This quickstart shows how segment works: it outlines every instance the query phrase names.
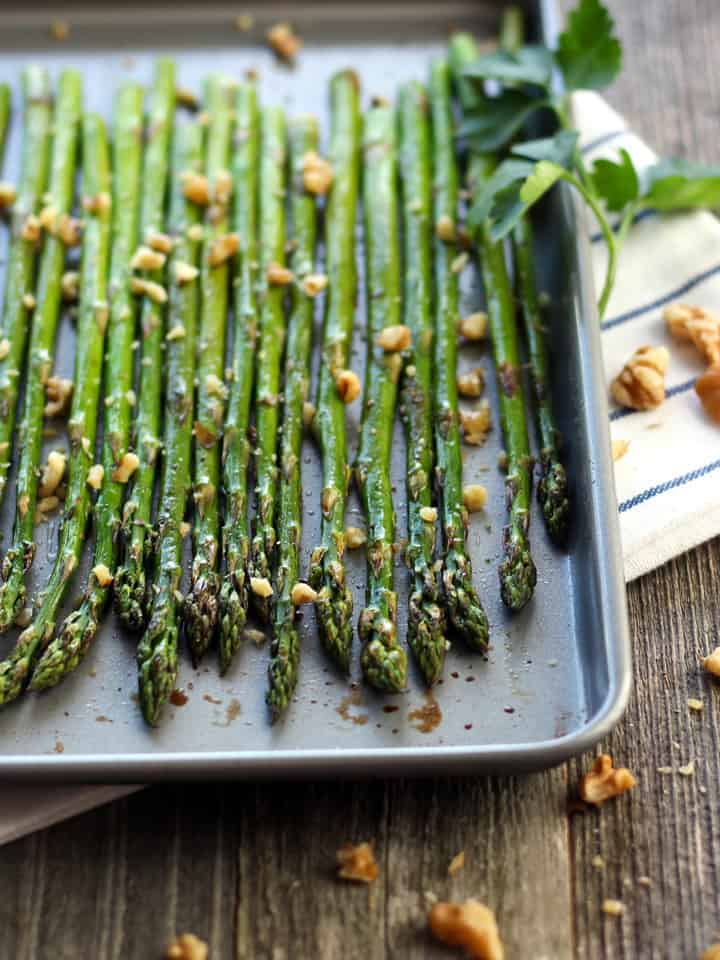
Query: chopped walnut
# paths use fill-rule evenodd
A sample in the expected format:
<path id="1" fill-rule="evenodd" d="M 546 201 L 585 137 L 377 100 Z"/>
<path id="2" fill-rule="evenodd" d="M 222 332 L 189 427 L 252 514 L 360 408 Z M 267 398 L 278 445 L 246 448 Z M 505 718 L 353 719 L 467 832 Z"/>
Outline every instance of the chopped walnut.
<path id="1" fill-rule="evenodd" d="M 688 698 L 687 703 L 688 709 L 694 712 L 703 712 L 703 700 L 696 698 Z"/>
<path id="2" fill-rule="evenodd" d="M 15 186 L 13 184 L 6 181 L 0 181 L 0 210 L 4 210 L 12 206 L 16 199 L 17 193 Z"/>
<path id="3" fill-rule="evenodd" d="M 353 526 L 348 526 L 345 530 L 345 544 L 348 549 L 358 549 L 367 543 L 367 537 L 365 532 L 363 529 Z"/>
<path id="4" fill-rule="evenodd" d="M 38 220 L 41 228 L 49 232 L 53 232 L 56 225 L 58 214 L 56 207 L 51 204 L 43 206 L 38 215 Z"/>
<path id="5" fill-rule="evenodd" d="M 442 942 L 450 945 L 463 947 L 471 957 L 481 960 L 504 960 L 504 951 L 494 914 L 487 906 L 471 898 L 463 903 L 441 902 L 435 904 L 430 911 L 429 918 L 430 929 L 435 937 Z"/>
<path id="6" fill-rule="evenodd" d="M 621 459 L 628 452 L 630 445 L 630 441 L 624 438 L 614 438 L 612 441 L 612 458 L 615 462 Z"/>
<path id="7" fill-rule="evenodd" d="M 620 795 L 633 788 L 637 782 L 633 775 L 625 768 L 613 768 L 611 756 L 602 753 L 596 759 L 590 772 L 586 773 L 581 779 L 580 786 L 580 795 L 583 801 L 600 807 L 606 800 Z"/>
<path id="8" fill-rule="evenodd" d="M 464 850 L 461 851 L 452 858 L 448 867 L 448 874 L 452 876 L 461 871 L 465 865 L 465 855 Z"/>
<path id="9" fill-rule="evenodd" d="M 217 442 L 217 434 L 212 430 L 200 421 L 196 421 L 194 425 L 193 433 L 199 444 L 204 448 L 209 449 Z"/>
<path id="10" fill-rule="evenodd" d="M 29 311 L 33 311 L 36 306 L 36 300 L 35 296 L 31 293 L 25 293 L 22 298 L 22 305 Z"/>
<path id="11" fill-rule="evenodd" d="M 469 262 L 469 255 L 466 251 L 458 255 L 452 262 L 450 268 L 452 273 L 459 274 L 463 271 Z"/>
<path id="12" fill-rule="evenodd" d="M 161 284 L 141 278 L 133 277 L 130 282 L 131 291 L 136 294 L 145 295 L 153 302 L 161 305 L 167 303 L 167 292 Z"/>
<path id="13" fill-rule="evenodd" d="M 312 603 L 317 599 L 317 593 L 309 584 L 302 582 L 298 582 L 293 587 L 291 593 L 291 598 L 293 605 L 297 606 Z"/>
<path id="14" fill-rule="evenodd" d="M 93 489 L 97 491 L 101 489 L 104 477 L 104 468 L 102 464 L 96 463 L 89 469 L 86 482 Z"/>
<path id="15" fill-rule="evenodd" d="M 82 226 L 81 221 L 66 214 L 61 214 L 57 219 L 52 230 L 53 235 L 57 236 L 66 247 L 74 247 L 80 245 Z"/>
<path id="16" fill-rule="evenodd" d="M 196 223 L 187 228 L 186 235 L 188 239 L 195 243 L 200 242 L 204 239 L 205 231 L 202 224 Z"/>
<path id="17" fill-rule="evenodd" d="M 199 274 L 198 268 L 183 261 L 175 260 L 173 263 L 173 270 L 176 283 L 181 286 L 196 280 Z"/>
<path id="18" fill-rule="evenodd" d="M 91 571 L 100 587 L 108 587 L 113 581 L 113 577 L 107 565 L 100 563 L 94 566 Z"/>
<path id="19" fill-rule="evenodd" d="M 335 379 L 336 388 L 340 397 L 345 404 L 351 403 L 361 394 L 361 387 L 360 380 L 356 373 L 350 370 L 341 370 L 337 375 Z"/>
<path id="20" fill-rule="evenodd" d="M 192 529 L 192 525 L 186 521 L 181 521 L 179 526 L 179 530 L 181 538 L 187 537 L 190 533 Z"/>
<path id="21" fill-rule="evenodd" d="M 154 250 L 167 254 L 171 253 L 173 246 L 173 240 L 171 236 L 162 232 L 153 230 L 146 234 L 146 243 Z"/>
<path id="22" fill-rule="evenodd" d="M 199 206 L 208 206 L 210 202 L 210 189 L 208 179 L 204 175 L 189 171 L 181 174 L 184 196 L 192 202 Z"/>
<path id="23" fill-rule="evenodd" d="M 698 379 L 695 384 L 695 390 L 707 415 L 716 423 L 720 423 L 720 365 L 716 365 L 708 368 Z"/>
<path id="24" fill-rule="evenodd" d="M 324 274 L 317 274 L 308 274 L 302 281 L 302 287 L 305 293 L 310 297 L 316 297 L 328 286 L 328 277 Z"/>
<path id="25" fill-rule="evenodd" d="M 37 243 L 41 235 L 41 224 L 39 218 L 31 213 L 25 220 L 21 232 L 21 238 L 25 241 L 31 243 Z"/>
<path id="26" fill-rule="evenodd" d="M 96 195 L 83 197 L 82 202 L 82 206 L 85 211 L 92 214 L 98 214 L 106 212 L 111 209 L 112 201 L 109 192 L 101 192 Z"/>
<path id="27" fill-rule="evenodd" d="M 326 195 L 333 181 L 334 173 L 333 169 L 329 162 L 314 151 L 309 151 L 304 154 L 302 163 L 303 185 L 306 191 L 315 195 Z"/>
<path id="28" fill-rule="evenodd" d="M 292 63 L 297 55 L 302 45 L 302 41 L 294 32 L 291 26 L 287 23 L 283 22 L 275 25 L 268 30 L 266 37 L 268 44 L 278 57 L 286 62 Z"/>
<path id="29" fill-rule="evenodd" d="M 177 323 L 167 333 L 165 339 L 170 342 L 182 339 L 185 337 L 186 333 L 185 327 L 181 324 Z"/>
<path id="30" fill-rule="evenodd" d="M 193 111 L 197 110 L 199 105 L 198 100 L 194 92 L 186 87 L 177 86 L 175 92 L 175 99 L 177 105 Z"/>
<path id="31" fill-rule="evenodd" d="M 47 401 L 44 410 L 44 416 L 48 418 L 56 417 L 66 412 L 71 400 L 74 386 L 72 381 L 68 379 L 54 376 L 48 379 L 45 385 L 46 399 Z"/>
<path id="32" fill-rule="evenodd" d="M 240 245 L 240 239 L 238 233 L 230 233 L 216 238 L 212 244 L 208 256 L 208 262 L 211 267 L 219 266 L 225 263 L 238 252 Z"/>
<path id="33" fill-rule="evenodd" d="M 38 497 L 46 497 L 55 493 L 64 476 L 67 462 L 65 454 L 60 451 L 51 451 L 48 456 L 47 464 L 43 468 L 38 491 Z"/>
<path id="34" fill-rule="evenodd" d="M 482 395 L 485 385 L 483 369 L 478 367 L 458 376 L 457 381 L 457 386 L 458 392 L 461 396 L 469 398 L 478 398 Z"/>
<path id="35" fill-rule="evenodd" d="M 427 523 L 435 523 L 437 519 L 437 509 L 429 506 L 422 506 L 419 511 L 419 515 L 422 520 Z"/>
<path id="36" fill-rule="evenodd" d="M 124 484 L 128 482 L 130 478 L 137 470 L 140 462 L 138 457 L 134 452 L 128 451 L 123 456 L 116 468 L 113 471 L 111 476 L 113 481 Z"/>
<path id="37" fill-rule="evenodd" d="M 45 497 L 41 497 L 37 502 L 36 521 L 37 523 L 37 514 L 39 514 L 41 522 L 46 518 L 46 515 L 57 509 L 60 503 L 60 498 L 54 495 L 50 495 Z"/>
<path id="38" fill-rule="evenodd" d="M 439 218 L 435 225 L 435 231 L 436 235 L 442 242 L 447 244 L 455 242 L 457 238 L 456 226 L 452 218 L 445 214 Z"/>
<path id="39" fill-rule="evenodd" d="M 669 353 L 665 347 L 644 346 L 637 349 L 618 376 L 611 384 L 611 394 L 617 405 L 638 410 L 647 410 L 655 408 L 663 402 L 665 395 L 665 387 L 664 380 L 669 360 Z"/>
<path id="40" fill-rule="evenodd" d="M 285 286 L 291 283 L 294 279 L 294 274 L 290 269 L 276 263 L 271 263 L 267 269 L 267 282 L 272 286 Z"/>
<path id="41" fill-rule="evenodd" d="M 207 944 L 192 933 L 184 933 L 179 936 L 168 945 L 165 954 L 166 960 L 207 960 L 208 956 L 208 948 Z"/>
<path id="42" fill-rule="evenodd" d="M 141 245 L 137 249 L 131 259 L 130 264 L 131 269 L 136 270 L 159 270 L 164 266 L 166 258 L 165 254 L 155 250 L 149 246 L 145 245 Z"/>
<path id="43" fill-rule="evenodd" d="M 663 312 L 663 317 L 671 334 L 678 339 L 691 342 L 704 356 L 710 365 L 720 364 L 720 318 L 710 311 L 703 308 L 681 303 L 674 303 L 665 308 Z"/>
<path id="44" fill-rule="evenodd" d="M 492 415 L 489 401 L 485 398 L 473 411 L 460 411 L 460 422 L 462 429 L 464 442 L 470 445 L 479 446 L 485 443 L 488 434 L 492 427 Z"/>
<path id="45" fill-rule="evenodd" d="M 412 337 L 410 328 L 401 324 L 396 324 L 384 328 L 378 335 L 376 339 L 377 345 L 382 348 L 385 352 L 392 353 L 403 351 L 410 346 Z"/>
<path id="46" fill-rule="evenodd" d="M 466 339 L 472 341 L 478 341 L 486 338 L 488 321 L 487 314 L 483 311 L 477 311 L 465 317 L 460 321 L 459 328 L 460 334 Z"/>
<path id="47" fill-rule="evenodd" d="M 701 662 L 704 669 L 713 676 L 720 677 L 720 646 L 717 646 L 713 652 L 706 657 L 702 658 Z"/>
<path id="48" fill-rule="evenodd" d="M 379 868 L 375 860 L 372 845 L 366 841 L 357 845 L 347 843 L 337 851 L 336 856 L 338 867 L 338 878 L 369 884 L 376 880 L 379 875 Z"/>
<path id="49" fill-rule="evenodd" d="M 273 595 L 273 588 L 269 580 L 264 577 L 250 577 L 250 586 L 253 593 L 262 598 L 266 599 Z"/>
<path id="50" fill-rule="evenodd" d="M 487 490 L 482 484 L 468 484 L 463 487 L 463 503 L 466 510 L 471 513 L 480 511 L 486 506 L 488 497 Z"/>
<path id="51" fill-rule="evenodd" d="M 314 421 L 316 410 L 315 405 L 308 401 L 304 401 L 302 414 L 303 416 L 303 422 L 306 427 L 311 427 Z"/>
<path id="52" fill-rule="evenodd" d="M 79 291 L 79 273 L 76 271 L 66 271 L 63 275 L 61 281 L 61 293 L 63 302 L 68 303 L 72 303 L 78 301 Z"/>
<path id="53" fill-rule="evenodd" d="M 610 916 L 618 917 L 623 915 L 625 911 L 625 906 L 621 901 L 608 898 L 603 901 L 602 908 L 602 912 Z"/>

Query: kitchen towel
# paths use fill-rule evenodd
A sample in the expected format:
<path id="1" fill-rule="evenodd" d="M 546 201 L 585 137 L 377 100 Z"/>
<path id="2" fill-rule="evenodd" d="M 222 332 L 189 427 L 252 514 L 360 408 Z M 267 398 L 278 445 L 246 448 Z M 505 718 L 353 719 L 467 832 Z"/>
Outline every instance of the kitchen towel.
<path id="1" fill-rule="evenodd" d="M 612 438 L 630 441 L 628 451 L 615 465 L 626 580 L 634 579 L 679 554 L 720 533 L 720 429 L 707 418 L 693 390 L 694 381 L 704 368 L 694 348 L 670 339 L 662 319 L 663 306 L 678 300 L 694 303 L 720 313 L 720 222 L 710 213 L 696 212 L 670 216 L 642 215 L 633 226 L 621 255 L 616 284 L 603 324 L 603 349 L 608 386 L 637 347 L 646 344 L 665 344 L 670 351 L 666 401 L 658 409 L 644 413 L 614 408 L 610 414 Z M 109 786 L 5 786 L 0 794 L 0 845 L 141 788 Z M 594 92 L 576 93 L 573 105 L 583 153 L 588 163 L 599 156 L 613 156 L 621 148 L 627 149 L 639 167 L 655 161 L 653 152 L 627 128 L 622 117 Z M 603 283 L 606 254 L 600 235 L 591 236 L 597 290 Z"/>

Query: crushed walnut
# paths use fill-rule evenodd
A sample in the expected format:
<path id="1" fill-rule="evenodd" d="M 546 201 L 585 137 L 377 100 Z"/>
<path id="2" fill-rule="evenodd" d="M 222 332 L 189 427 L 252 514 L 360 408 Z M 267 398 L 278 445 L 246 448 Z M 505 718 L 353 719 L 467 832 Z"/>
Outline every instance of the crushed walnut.
<path id="1" fill-rule="evenodd" d="M 336 853 L 336 858 L 338 866 L 338 877 L 342 879 L 369 884 L 376 880 L 379 875 L 379 868 L 376 862 L 371 844 L 366 842 L 355 845 L 348 843 L 344 844 Z"/>
<path id="2" fill-rule="evenodd" d="M 269 580 L 264 577 L 250 577 L 250 586 L 253 593 L 261 598 L 266 599 L 273 595 L 273 588 Z"/>
<path id="3" fill-rule="evenodd" d="M 669 331 L 676 339 L 692 342 L 711 366 L 720 363 L 720 318 L 710 311 L 700 307 L 678 302 L 671 304 L 664 309 L 663 316 Z"/>
<path id="4" fill-rule="evenodd" d="M 625 911 L 625 905 L 620 901 L 615 899 L 607 898 L 602 902 L 602 912 L 609 916 L 619 917 L 623 915 Z"/>
<path id="5" fill-rule="evenodd" d="M 133 255 L 130 261 L 130 267 L 134 270 L 159 270 L 164 266 L 166 258 L 165 254 L 156 250 L 146 245 L 140 245 Z"/>
<path id="6" fill-rule="evenodd" d="M 66 271 L 61 278 L 61 293 L 63 302 L 68 303 L 72 303 L 78 301 L 79 291 L 79 273 L 76 271 Z"/>
<path id="7" fill-rule="evenodd" d="M 447 945 L 464 947 L 468 955 L 479 960 L 504 960 L 504 951 L 493 910 L 473 898 L 462 903 L 442 902 L 437 903 L 431 908 L 429 916 L 429 926 L 434 936 Z"/>
<path id="8" fill-rule="evenodd" d="M 208 948 L 207 944 L 195 935 L 191 933 L 184 933 L 175 938 L 167 947 L 165 955 L 166 960 L 207 960 L 208 956 Z"/>
<path id="9" fill-rule="evenodd" d="M 65 454 L 60 451 L 50 451 L 47 462 L 43 468 L 38 489 L 38 496 L 42 498 L 54 495 L 64 476 L 67 462 Z"/>
<path id="10" fill-rule="evenodd" d="M 713 676 L 720 677 L 720 646 L 718 646 L 706 657 L 702 658 L 701 662 L 704 669 Z"/>
<path id="11" fill-rule="evenodd" d="M 130 282 L 131 291 L 135 294 L 145 295 L 153 302 L 160 305 L 165 304 L 168 298 L 166 290 L 161 284 L 141 278 L 133 277 Z"/>
<path id="12" fill-rule="evenodd" d="M 488 497 L 487 490 L 482 484 L 468 484 L 463 487 L 463 503 L 466 510 L 471 513 L 480 511 L 486 506 Z"/>
<path id="13" fill-rule="evenodd" d="M 695 384 L 695 390 L 707 415 L 716 423 L 720 423 L 720 365 L 716 365 L 708 368 L 697 380 Z"/>
<path id="14" fill-rule="evenodd" d="M 473 411 L 460 411 L 460 422 L 463 433 L 464 442 L 469 445 L 478 446 L 483 445 L 492 426 L 492 415 L 489 402 L 486 397 Z"/>
<path id="15" fill-rule="evenodd" d="M 208 262 L 211 267 L 222 265 L 232 258 L 238 252 L 240 245 L 240 239 L 238 233 L 229 233 L 216 238 L 212 244 L 208 256 Z"/>
<path id="16" fill-rule="evenodd" d="M 329 162 L 314 151 L 309 151 L 304 154 L 302 163 L 303 185 L 306 191 L 315 195 L 326 195 L 333 181 L 334 173 L 333 169 Z"/>
<path id="17" fill-rule="evenodd" d="M 424 522 L 434 524 L 437 519 L 437 509 L 429 506 L 422 506 L 419 511 L 419 516 Z"/>
<path id="18" fill-rule="evenodd" d="M 580 795 L 583 801 L 590 804 L 601 806 L 606 800 L 620 795 L 633 788 L 637 782 L 631 772 L 625 768 L 613 768 L 611 755 L 602 754 L 596 758 L 591 770 L 581 778 L 580 787 Z"/>
<path id="19" fill-rule="evenodd" d="M 630 445 L 630 441 L 624 438 L 614 438 L 612 441 L 612 457 L 613 461 L 617 462 L 628 452 Z"/>
<path id="20" fill-rule="evenodd" d="M 411 331 L 409 327 L 401 324 L 396 324 L 384 328 L 378 335 L 376 339 L 377 345 L 382 348 L 385 352 L 392 353 L 401 351 L 406 349 L 410 346 L 411 340 Z"/>
<path id="21" fill-rule="evenodd" d="M 104 468 L 102 464 L 96 463 L 89 469 L 86 481 L 91 488 L 97 491 L 101 489 L 104 477 Z"/>
<path id="22" fill-rule="evenodd" d="M 41 223 L 39 218 L 31 213 L 24 221 L 21 231 L 21 239 L 26 242 L 35 244 L 40 240 L 41 232 Z"/>
<path id="23" fill-rule="evenodd" d="M 344 538 L 346 547 L 351 550 L 360 548 L 367 543 L 367 537 L 365 531 L 361 528 L 354 526 L 348 526 L 345 530 Z"/>
<path id="24" fill-rule="evenodd" d="M 72 380 L 54 376 L 48 379 L 45 385 L 46 399 L 46 404 L 44 408 L 44 417 L 51 418 L 59 416 L 66 412 L 69 406 L 73 391 L 74 386 Z"/>
<path id="25" fill-rule="evenodd" d="M 302 287 L 305 293 L 310 297 L 316 297 L 328 286 L 328 277 L 324 274 L 316 273 L 307 275 L 302 281 Z"/>
<path id="26" fill-rule="evenodd" d="M 108 567 L 103 563 L 99 563 L 94 566 L 91 571 L 100 587 L 108 587 L 113 581 L 113 577 Z"/>
<path id="27" fill-rule="evenodd" d="M 208 178 L 201 174 L 190 171 L 186 171 L 181 174 L 181 178 L 184 196 L 193 203 L 199 206 L 208 206 L 210 202 L 210 188 Z"/>
<path id="28" fill-rule="evenodd" d="M 316 412 L 315 405 L 309 401 L 304 401 L 302 410 L 303 422 L 306 427 L 311 427 L 313 424 Z"/>
<path id="29" fill-rule="evenodd" d="M 294 32 L 291 26 L 286 21 L 273 26 L 267 31 L 266 38 L 269 46 L 280 59 L 288 63 L 293 63 L 302 45 L 302 41 Z"/>
<path id="30" fill-rule="evenodd" d="M 12 206 L 16 199 L 17 193 L 15 186 L 13 184 L 6 181 L 0 181 L 0 210 L 5 210 Z"/>
<path id="31" fill-rule="evenodd" d="M 461 319 L 459 326 L 459 333 L 466 339 L 470 341 L 478 341 L 484 339 L 487 333 L 488 318 L 486 313 L 482 311 L 477 311 Z"/>
<path id="32" fill-rule="evenodd" d="M 293 587 L 291 593 L 291 598 L 293 605 L 298 606 L 315 602 L 317 598 L 317 593 L 309 584 L 302 582 L 298 582 Z"/>
<path id="33" fill-rule="evenodd" d="M 293 282 L 294 278 L 293 272 L 288 268 L 276 263 L 271 263 L 267 269 L 266 277 L 269 285 L 274 286 L 285 286 Z"/>
<path id="34" fill-rule="evenodd" d="M 138 457 L 134 452 L 128 451 L 123 456 L 117 466 L 113 471 L 111 476 L 113 481 L 124 484 L 128 482 L 131 477 L 137 470 L 140 462 Z"/>
<path id="35" fill-rule="evenodd" d="M 198 268 L 183 261 L 175 260 L 173 263 L 173 270 L 176 283 L 181 286 L 196 280 L 199 274 Z"/>
<path id="36" fill-rule="evenodd" d="M 348 404 L 353 402 L 361 394 L 361 387 L 360 380 L 356 373 L 350 370 L 341 370 L 337 375 L 335 379 L 335 383 L 337 391 L 344 404 Z"/>
<path id="37" fill-rule="evenodd" d="M 665 395 L 665 385 L 664 381 L 669 361 L 669 353 L 665 347 L 643 346 L 638 348 L 611 385 L 611 394 L 616 403 L 620 406 L 638 410 L 647 410 L 655 408 L 663 402 Z"/>
<path id="38" fill-rule="evenodd" d="M 460 375 L 457 378 L 457 390 L 460 395 L 467 398 L 479 398 L 482 394 L 484 390 L 485 384 L 484 374 L 482 368 L 477 367 Z"/>

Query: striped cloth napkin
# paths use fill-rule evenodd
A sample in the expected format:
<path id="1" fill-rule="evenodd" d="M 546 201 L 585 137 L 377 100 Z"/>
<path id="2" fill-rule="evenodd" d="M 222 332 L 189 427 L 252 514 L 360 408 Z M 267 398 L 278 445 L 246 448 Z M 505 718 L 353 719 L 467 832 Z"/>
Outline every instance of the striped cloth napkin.
<path id="1" fill-rule="evenodd" d="M 691 303 L 720 314 L 720 221 L 710 213 L 698 211 L 671 215 L 641 214 L 632 228 L 621 253 L 617 281 L 602 325 L 604 362 L 608 386 L 637 348 L 643 345 L 665 345 L 671 354 L 666 379 L 666 400 L 659 408 L 644 413 L 615 407 L 610 414 L 612 438 L 629 442 L 627 453 L 614 464 L 626 580 L 632 580 L 720 533 L 720 428 L 707 417 L 693 389 L 696 378 L 704 371 L 704 363 L 694 347 L 671 338 L 662 319 L 663 307 L 676 301 Z M 582 91 L 574 96 L 573 107 L 583 155 L 588 162 L 603 156 L 612 158 L 620 148 L 626 149 L 639 169 L 656 161 L 656 155 L 626 127 L 623 118 L 595 93 Z M 599 291 L 605 273 L 606 249 L 598 232 L 591 235 L 596 286 Z"/>
<path id="2" fill-rule="evenodd" d="M 642 413 L 616 409 L 610 413 L 612 437 L 630 441 L 627 454 L 615 464 L 626 579 L 634 579 L 679 554 L 720 533 L 720 488 L 716 471 L 720 471 L 720 431 L 705 416 L 692 388 L 703 367 L 693 348 L 671 341 L 661 317 L 662 307 L 680 298 L 720 312 L 720 223 L 710 213 L 697 213 L 669 216 L 643 215 L 632 228 L 622 254 L 617 281 L 603 325 L 603 347 L 608 385 L 635 349 L 644 344 L 665 344 L 671 352 L 666 401 L 658 410 Z M 141 787 L 93 786 L 38 787 L 6 785 L 0 795 L 0 845 L 134 791 Z M 576 93 L 573 104 L 585 159 L 611 155 L 623 146 L 639 166 L 654 162 L 656 156 L 626 127 L 622 117 L 595 93 Z M 605 249 L 598 234 L 592 236 L 593 258 L 598 290 L 604 277 Z"/>

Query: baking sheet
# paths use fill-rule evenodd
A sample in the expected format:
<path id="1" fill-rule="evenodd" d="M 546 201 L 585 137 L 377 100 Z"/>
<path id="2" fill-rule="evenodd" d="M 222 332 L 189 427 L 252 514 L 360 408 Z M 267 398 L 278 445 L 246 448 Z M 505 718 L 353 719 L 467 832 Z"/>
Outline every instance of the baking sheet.
<path id="1" fill-rule="evenodd" d="M 496 465 L 502 442 L 497 422 L 484 448 L 466 448 L 465 476 L 489 487 L 488 510 L 471 518 L 469 541 L 476 581 L 492 623 L 491 649 L 486 659 L 453 642 L 442 683 L 429 696 L 412 664 L 407 694 L 380 697 L 360 684 L 357 642 L 351 684 L 320 653 L 313 612 L 302 612 L 302 658 L 297 695 L 284 720 L 270 727 L 264 703 L 269 646 L 245 645 L 225 678 L 219 678 L 212 650 L 198 671 L 183 650 L 178 683 L 184 694 L 166 708 L 159 729 L 147 729 L 137 709 L 133 641 L 109 615 L 82 666 L 59 688 L 43 696 L 28 696 L 0 712 L 0 777 L 132 781 L 170 777 L 392 773 L 517 769 L 550 765 L 596 741 L 621 715 L 629 684 L 629 651 L 599 342 L 587 261 L 570 196 L 560 193 L 546 206 L 536 231 L 542 288 L 553 296 L 552 327 L 556 393 L 565 437 L 575 516 L 568 551 L 552 548 L 536 508 L 530 533 L 539 575 L 535 598 L 521 614 L 509 617 L 499 599 L 497 572 L 504 518 L 503 477 Z M 443 52 L 452 27 L 471 28 L 480 39 L 493 37 L 499 9 L 491 3 L 439 3 L 268 5 L 243 8 L 257 19 L 248 35 L 233 30 L 237 7 L 59 7 L 71 33 L 63 44 L 50 39 L 51 7 L 0 13 L 0 80 L 10 80 L 17 103 L 20 69 L 30 61 L 47 65 L 54 77 L 63 66 L 80 66 L 85 80 L 85 105 L 109 118 L 114 88 L 126 76 L 148 83 L 156 55 L 176 57 L 180 84 L 200 92 L 202 78 L 210 69 L 241 77 L 248 68 L 258 70 L 260 100 L 318 114 L 327 143 L 327 82 L 335 71 L 351 64 L 360 72 L 364 106 L 375 93 L 392 98 L 400 81 L 426 77 L 430 58 Z M 320 469 L 316 450 L 306 441 L 303 456 L 304 517 L 303 566 L 318 540 Z M 305 43 L 295 70 L 277 65 L 261 41 L 268 24 L 291 17 Z M 31 583 L 44 584 L 57 547 L 56 523 L 37 527 L 37 552 Z M 398 425 L 392 473 L 396 487 L 397 537 L 404 536 L 404 445 Z M 72 377 L 74 333 L 69 316 L 61 324 L 56 369 Z M 348 572 L 357 614 L 364 604 L 364 555 L 348 553 Z M 461 367 L 484 366 L 494 410 L 493 381 L 487 349 L 461 349 Z M 473 269 L 463 273 L 463 313 L 477 309 L 482 301 Z M 364 298 L 360 294 L 352 365 L 360 372 L 364 355 Z M 17 108 L 3 177 L 16 178 L 20 126 Z M 404 637 L 407 577 L 398 560 L 400 632 Z M 3 544 L 10 538 L 13 496 L 8 497 L 0 515 Z M 348 409 L 351 440 L 356 434 L 360 403 Z M 357 500 L 353 498 L 347 522 L 363 525 Z M 88 556 L 71 593 L 80 594 Z M 13 638 L 2 637 L 0 654 L 9 649 Z M 316 344 L 322 320 L 318 303 Z"/>

